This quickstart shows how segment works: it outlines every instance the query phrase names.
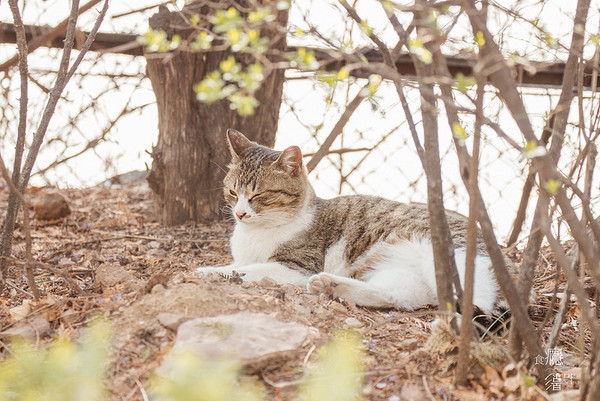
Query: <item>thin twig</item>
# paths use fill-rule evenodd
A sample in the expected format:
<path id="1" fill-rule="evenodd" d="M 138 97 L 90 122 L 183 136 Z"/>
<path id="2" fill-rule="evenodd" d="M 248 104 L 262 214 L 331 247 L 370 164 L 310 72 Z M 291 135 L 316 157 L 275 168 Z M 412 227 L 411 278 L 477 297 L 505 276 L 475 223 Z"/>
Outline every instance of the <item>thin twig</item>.
<path id="1" fill-rule="evenodd" d="M 578 279 L 576 271 L 572 267 L 562 249 L 561 245 L 555 238 L 550 229 L 548 218 L 542 221 L 541 227 L 553 251 L 557 261 L 565 273 L 569 286 L 577 297 L 582 319 L 587 323 L 590 329 L 590 333 L 596 344 L 600 343 L 600 322 L 596 319 L 595 314 L 587 300 L 587 294 Z"/>
<path id="2" fill-rule="evenodd" d="M 0 169 L 3 176 L 12 193 L 16 196 L 20 203 L 23 211 L 23 227 L 25 235 L 25 239 L 26 243 L 25 248 L 25 260 L 24 269 L 28 284 L 36 300 L 40 298 L 40 293 L 35 280 L 31 264 L 32 262 L 32 245 L 28 203 L 24 196 L 17 188 L 13 182 L 7 169 L 1 154 L 0 155 Z"/>
<path id="3" fill-rule="evenodd" d="M 476 76 L 477 83 L 476 110 L 473 149 L 471 158 L 468 190 L 469 196 L 469 213 L 467 225 L 466 243 L 466 263 L 464 277 L 462 308 L 461 307 L 462 321 L 460 329 L 459 350 L 457 361 L 456 375 L 456 383 L 463 386 L 467 384 L 469 355 L 472 335 L 472 326 L 468 320 L 471 320 L 474 310 L 473 303 L 474 285 L 475 261 L 477 250 L 477 209 L 478 201 L 477 194 L 480 144 L 483 109 L 484 91 L 486 79 L 481 73 L 477 73 Z M 487 5 L 483 6 L 487 11 Z M 474 71 L 479 71 L 476 67 Z"/>
<path id="4" fill-rule="evenodd" d="M 19 10 L 17 0 L 10 0 L 9 5 L 13 16 L 18 50 L 20 82 L 19 118 L 17 140 L 15 146 L 15 153 L 13 163 L 12 183 L 18 183 L 20 175 L 22 158 L 24 150 L 27 124 L 28 96 L 28 68 L 27 57 L 29 52 L 26 40 L 23 22 Z M 8 202 L 6 220 L 14 220 L 15 216 L 18 212 L 18 202 L 17 195 L 10 191 Z M 0 250 L 0 256 L 4 251 L 8 252 L 12 246 L 12 230 L 10 236 L 2 235 L 2 247 Z M 7 268 L 4 260 L 0 260 L 0 290 L 6 278 Z M 4 227 L 5 232 L 11 227 Z"/>
<path id="5" fill-rule="evenodd" d="M 93 41 L 108 8 L 109 0 L 105 0 L 104 6 L 86 40 L 75 61 L 69 70 L 70 55 L 74 44 L 76 24 L 79 13 L 79 0 L 72 0 L 71 12 L 69 18 L 65 24 L 66 28 L 66 37 L 63 50 L 62 57 L 54 86 L 51 91 L 44 111 L 37 130 L 34 135 L 27 157 L 19 176 L 19 182 L 14 182 L 18 193 L 23 194 L 28 183 L 31 172 L 50 121 L 52 117 L 61 94 L 69 80 L 87 52 Z M 5 257 L 0 260 L 0 275 L 4 276 L 6 268 L 6 259 L 10 254 L 13 233 L 18 204 L 13 205 L 9 203 L 4 224 L 1 255 Z M 92 0 L 82 7 L 82 12 L 90 8 L 101 0 Z M 24 222 L 28 215 L 24 214 Z"/>
<path id="6" fill-rule="evenodd" d="M 435 401 L 437 401 L 436 400 L 431 391 L 427 382 L 426 377 L 425 375 L 422 376 L 422 380 L 424 387 L 424 388 L 430 400 Z"/>
<path id="7" fill-rule="evenodd" d="M 57 275 L 61 277 L 66 281 L 68 285 L 80 295 L 85 296 L 89 294 L 82 289 L 77 283 L 77 282 L 70 277 L 68 272 L 63 271 L 49 266 L 43 263 L 39 262 L 35 262 L 33 266 L 44 269 L 48 271 L 53 274 Z"/>
<path id="8" fill-rule="evenodd" d="M 49 30 L 42 35 L 34 39 L 28 45 L 30 53 L 47 43 L 51 42 L 65 31 L 71 18 L 70 17 L 60 22 L 56 27 Z M 18 62 L 18 55 L 16 55 L 0 65 L 0 72 L 6 71 Z M 97 4 L 102 0 L 91 0 L 78 10 L 78 14 L 81 14 L 92 8 L 92 7 Z"/>
<path id="9" fill-rule="evenodd" d="M 33 298 L 35 298 L 35 296 L 31 293 L 27 291 L 22 288 L 17 286 L 9 281 L 4 282 L 10 287 L 15 289 Z"/>
<path id="10" fill-rule="evenodd" d="M 143 401 L 149 401 L 148 395 L 147 394 L 142 384 L 138 378 L 137 379 L 136 377 L 135 382 L 139 389 L 142 397 Z"/>
<path id="11" fill-rule="evenodd" d="M 550 336 L 548 337 L 546 349 L 553 349 L 555 346 L 558 340 L 561 329 L 568 310 L 568 304 L 569 306 L 571 292 L 567 284 L 564 289 L 564 296 L 561 300 L 558 311 L 555 316 L 555 318 Z"/>
<path id="12" fill-rule="evenodd" d="M 306 165 L 307 170 L 311 172 L 317 165 L 329 152 L 330 147 L 338 136 L 342 133 L 343 129 L 352 115 L 365 98 L 365 91 L 368 91 L 369 84 L 365 84 L 359 91 L 352 100 L 346 107 L 344 111 L 328 136 Z"/>

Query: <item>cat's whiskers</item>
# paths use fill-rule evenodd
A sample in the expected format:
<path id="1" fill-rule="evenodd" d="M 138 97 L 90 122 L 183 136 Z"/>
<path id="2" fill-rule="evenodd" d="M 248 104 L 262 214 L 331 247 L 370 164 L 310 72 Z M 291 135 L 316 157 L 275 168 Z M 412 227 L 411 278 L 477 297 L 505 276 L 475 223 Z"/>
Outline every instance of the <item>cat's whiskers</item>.
<path id="1" fill-rule="evenodd" d="M 221 212 L 226 219 L 227 221 L 235 223 L 237 221 L 233 211 L 233 206 L 229 204 L 227 204 L 220 208 Z"/>

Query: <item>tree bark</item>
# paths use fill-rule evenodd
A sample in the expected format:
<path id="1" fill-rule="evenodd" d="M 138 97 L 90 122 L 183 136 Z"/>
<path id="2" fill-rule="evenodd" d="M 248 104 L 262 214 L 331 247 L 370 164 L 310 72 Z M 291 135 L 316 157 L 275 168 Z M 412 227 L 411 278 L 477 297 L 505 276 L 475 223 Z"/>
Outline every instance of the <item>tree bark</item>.
<path id="1" fill-rule="evenodd" d="M 273 70 L 265 79 L 261 88 L 254 94 L 260 105 L 252 116 L 242 117 L 229 107 L 228 101 L 224 100 L 211 104 L 200 104 L 192 87 L 204 78 L 205 74 L 219 68 L 219 63 L 233 53 L 226 51 L 212 51 L 201 53 L 179 51 L 173 54 L 147 55 L 147 72 L 156 96 L 159 120 L 159 136 L 157 145 L 152 150 L 153 161 L 148 178 L 149 185 L 155 194 L 155 204 L 161 222 L 166 225 L 176 225 L 191 221 L 212 221 L 221 217 L 222 193 L 222 182 L 230 157 L 224 134 L 229 127 L 243 132 L 251 139 L 267 146 L 273 146 L 277 127 L 284 80 L 284 70 Z M 166 30 L 169 35 L 180 33 L 184 38 L 186 27 L 179 12 L 170 12 L 163 8 L 149 20 L 153 30 Z M 262 30 L 262 35 L 271 38 L 270 50 L 286 50 L 285 28 L 287 21 L 287 11 L 278 13 L 273 30 Z M 211 11 L 207 7 L 195 3 L 184 8 L 181 13 L 189 12 L 204 15 Z M 249 61 L 249 57 L 235 53 L 236 58 L 243 64 Z M 221 2 L 225 9 L 240 2 Z"/>

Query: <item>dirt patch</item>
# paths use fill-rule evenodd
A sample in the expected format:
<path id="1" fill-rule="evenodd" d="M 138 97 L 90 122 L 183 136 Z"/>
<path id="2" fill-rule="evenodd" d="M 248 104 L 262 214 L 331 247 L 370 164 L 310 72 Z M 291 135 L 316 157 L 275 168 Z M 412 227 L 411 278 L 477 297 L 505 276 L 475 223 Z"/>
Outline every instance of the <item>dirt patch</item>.
<path id="1" fill-rule="evenodd" d="M 363 338 L 366 375 L 364 386 L 364 397 L 371 400 L 434 399 L 505 399 L 507 395 L 522 394 L 520 388 L 505 386 L 506 374 L 489 362 L 474 363 L 469 388 L 458 390 L 454 388 L 449 356 L 457 350 L 451 343 L 444 351 L 427 349 L 424 345 L 430 337 L 435 310 L 427 308 L 411 312 L 356 307 L 351 300 L 333 300 L 309 294 L 304 289 L 289 285 L 279 285 L 267 279 L 257 283 L 241 283 L 234 278 L 204 277 L 195 272 L 196 266 L 223 265 L 230 263 L 228 240 L 233 226 L 225 222 L 210 225 L 190 224 L 178 227 L 164 228 L 156 221 L 152 207 L 152 194 L 144 184 L 61 191 L 70 204 L 71 214 L 63 219 L 49 222 L 33 220 L 34 259 L 61 272 L 62 276 L 40 267 L 36 272 L 36 279 L 44 297 L 41 301 L 31 303 L 23 318 L 32 320 L 42 317 L 49 323 L 51 335 L 76 336 L 82 326 L 99 314 L 109 317 L 113 328 L 111 370 L 107 382 L 114 400 L 142 400 L 140 387 L 160 364 L 175 339 L 174 327 L 186 319 L 208 317 L 245 311 L 268 314 L 284 322 L 296 322 L 316 329 L 319 335 L 282 364 L 272 367 L 263 367 L 252 375 L 264 383 L 272 399 L 285 400 L 293 398 L 297 381 L 313 362 L 318 348 L 325 343 L 331 334 L 341 329 L 357 331 Z M 550 333 L 552 319 L 544 320 L 547 311 L 559 307 L 550 303 L 555 283 L 562 285 L 565 279 L 553 275 L 553 262 L 546 251 L 540 259 L 536 288 L 540 295 L 532 309 L 532 318 L 544 333 Z M 12 266 L 9 273 L 10 286 L 1 295 L 0 317 L 1 331 L 20 326 L 9 312 L 30 298 L 25 280 L 18 267 Z M 584 353 L 589 352 L 589 339 L 580 342 L 577 307 L 572 303 L 567 322 L 557 344 L 567 350 L 579 346 Z M 17 227 L 13 257 L 19 259 L 24 255 L 24 240 L 21 227 Z M 176 318 L 171 328 L 158 320 L 165 312 Z M 85 292 L 82 296 L 64 279 L 65 275 Z M 4 189 L 0 193 L 0 208 L 5 207 L 7 194 Z M 518 264 L 522 255 L 514 251 L 510 258 Z M 527 393 L 527 399 L 538 399 L 540 395 Z M 48 340 L 44 337 L 35 339 L 41 343 Z"/>

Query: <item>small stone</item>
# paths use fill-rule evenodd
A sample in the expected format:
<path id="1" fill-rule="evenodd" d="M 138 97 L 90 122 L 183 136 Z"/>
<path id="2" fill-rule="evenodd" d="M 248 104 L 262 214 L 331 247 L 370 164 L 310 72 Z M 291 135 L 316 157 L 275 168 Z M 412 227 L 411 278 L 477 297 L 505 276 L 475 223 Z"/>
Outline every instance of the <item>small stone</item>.
<path id="1" fill-rule="evenodd" d="M 75 265 L 75 262 L 68 258 L 61 258 L 58 262 L 58 266 L 62 268 L 70 267 Z"/>
<path id="2" fill-rule="evenodd" d="M 153 294 L 159 294 L 165 291 L 166 289 L 166 288 L 162 283 L 161 285 L 160 283 L 153 286 L 150 292 Z"/>
<path id="3" fill-rule="evenodd" d="M 9 311 L 11 318 L 12 321 L 18 321 L 23 319 L 28 316 L 31 311 L 31 300 L 27 299 L 29 300 L 24 300 L 22 304 L 9 309 Z"/>
<path id="4" fill-rule="evenodd" d="M 155 332 L 154 337 L 159 338 L 165 338 L 167 335 L 167 331 L 166 329 L 162 329 Z"/>
<path id="5" fill-rule="evenodd" d="M 427 399 L 426 395 L 424 391 L 423 387 L 415 384 L 405 384 L 402 388 L 400 392 L 399 398 L 402 400 L 423 400 Z"/>
<path id="6" fill-rule="evenodd" d="M 32 202 L 32 206 L 34 211 L 34 217 L 39 220 L 53 220 L 62 218 L 68 216 L 71 212 L 68 201 L 66 200 L 64 196 L 56 192 L 45 192 L 36 196 Z"/>
<path id="7" fill-rule="evenodd" d="M 139 289 L 142 285 L 142 281 L 126 270 L 118 264 L 108 263 L 103 263 L 96 268 L 96 281 L 101 284 L 105 288 L 114 288 L 119 285 L 126 291 Z"/>
<path id="8" fill-rule="evenodd" d="M 286 296 L 291 296 L 298 295 L 300 288 L 291 284 L 283 284 L 282 287 L 283 291 L 285 292 Z"/>
<path id="9" fill-rule="evenodd" d="M 31 342 L 35 341 L 39 338 L 45 337 L 51 330 L 49 322 L 44 318 L 40 316 L 30 321 L 22 321 L 16 326 L 0 332 L 0 336 L 5 338 L 12 339 L 17 337 L 21 337 Z"/>
<path id="10" fill-rule="evenodd" d="M 167 252 L 166 251 L 162 249 L 154 248 L 155 249 L 150 249 L 150 250 L 146 252 L 146 254 L 152 256 L 160 258 L 163 258 L 167 256 Z"/>
<path id="11" fill-rule="evenodd" d="M 504 380 L 504 385 L 503 387 L 507 392 L 512 393 L 516 391 L 520 388 L 523 383 L 522 379 L 519 375 L 515 375 L 517 376 L 510 377 Z"/>
<path id="12" fill-rule="evenodd" d="M 277 286 L 277 282 L 271 278 L 266 276 L 265 275 L 258 283 L 259 285 L 263 287 L 272 287 Z"/>
<path id="13" fill-rule="evenodd" d="M 311 308 L 308 306 L 303 304 L 297 303 L 295 305 L 294 303 L 294 308 L 297 313 L 302 316 L 306 316 L 311 314 Z"/>
<path id="14" fill-rule="evenodd" d="M 339 313 L 347 313 L 347 309 L 341 304 L 335 301 L 331 303 L 329 307 L 332 311 Z"/>
<path id="15" fill-rule="evenodd" d="M 159 322 L 162 326 L 174 331 L 177 331 L 178 327 L 187 319 L 184 315 L 174 313 L 164 312 L 158 314 L 157 318 Z"/>
<path id="16" fill-rule="evenodd" d="M 398 346 L 400 349 L 409 351 L 414 350 L 417 348 L 419 340 L 415 338 L 411 338 L 413 339 L 408 339 L 401 342 Z"/>
<path id="17" fill-rule="evenodd" d="M 344 322 L 344 326 L 348 328 L 359 328 L 364 326 L 364 324 L 357 319 L 353 317 L 347 317 Z"/>

